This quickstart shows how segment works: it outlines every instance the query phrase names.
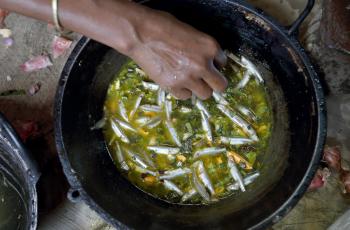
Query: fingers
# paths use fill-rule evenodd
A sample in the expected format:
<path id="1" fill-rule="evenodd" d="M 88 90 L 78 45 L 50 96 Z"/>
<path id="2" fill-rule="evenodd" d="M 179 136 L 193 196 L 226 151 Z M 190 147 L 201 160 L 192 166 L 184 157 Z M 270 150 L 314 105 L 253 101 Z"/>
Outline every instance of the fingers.
<path id="1" fill-rule="evenodd" d="M 168 90 L 166 91 L 168 91 L 175 97 L 181 100 L 185 100 L 191 98 L 192 94 L 192 92 L 190 90 L 182 88 L 183 89 L 172 88 L 168 88 Z"/>
<path id="2" fill-rule="evenodd" d="M 219 69 L 223 68 L 226 64 L 227 62 L 227 58 L 224 52 L 220 49 L 217 53 L 215 57 L 214 58 L 214 65 Z"/>
<path id="3" fill-rule="evenodd" d="M 198 80 L 189 81 L 188 84 L 188 89 L 192 91 L 196 96 L 203 100 L 210 98 L 212 95 L 213 90 L 206 82 L 201 79 L 196 79 Z"/>
<path id="4" fill-rule="evenodd" d="M 195 73 L 198 74 L 202 74 L 197 76 L 203 79 L 205 83 L 207 83 L 212 90 L 220 92 L 223 92 L 226 88 L 228 84 L 227 79 L 220 73 L 219 69 L 220 69 L 226 65 L 227 59 L 227 58 L 224 52 L 218 43 L 215 39 L 211 37 L 207 37 L 208 49 L 211 50 L 210 53 L 209 59 L 207 59 L 207 64 L 203 70 L 202 68 L 202 73 Z"/>
<path id="5" fill-rule="evenodd" d="M 208 70 L 207 74 L 202 77 L 202 78 L 213 90 L 218 92 L 222 92 L 226 89 L 228 85 L 228 81 L 227 80 L 219 70 L 212 64 L 210 70 Z"/>

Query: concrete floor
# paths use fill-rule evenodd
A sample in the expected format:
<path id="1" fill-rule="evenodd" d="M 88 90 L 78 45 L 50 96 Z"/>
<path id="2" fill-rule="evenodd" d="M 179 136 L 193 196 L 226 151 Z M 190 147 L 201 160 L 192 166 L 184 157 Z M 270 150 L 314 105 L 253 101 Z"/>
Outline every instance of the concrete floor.
<path id="1" fill-rule="evenodd" d="M 19 66 L 31 57 L 44 53 L 51 54 L 51 42 L 55 33 L 43 23 L 14 14 L 10 14 L 6 21 L 7 26 L 12 30 L 15 43 L 11 48 L 5 48 L 0 45 L 0 93 L 10 89 L 23 89 L 27 91 L 34 84 L 40 82 L 42 87 L 35 96 L 25 95 L 0 97 L 0 111 L 6 115 L 12 123 L 28 120 L 38 122 L 42 137 L 42 148 L 36 148 L 36 153 L 44 173 L 38 195 L 49 194 L 52 199 L 44 198 L 41 203 L 41 212 L 46 213 L 40 221 L 39 229 L 64 229 L 86 229 L 109 229 L 108 225 L 104 222 L 84 204 L 71 204 L 66 201 L 62 202 L 62 195 L 65 189 L 64 180 L 59 168 L 53 137 L 53 106 L 56 87 L 61 71 L 68 57 L 69 53 L 53 61 L 53 66 L 30 74 L 21 72 Z M 317 36 L 302 36 L 301 39 L 324 72 L 330 91 L 327 97 L 328 106 L 328 124 L 329 128 L 327 144 L 332 145 L 338 145 L 341 149 L 344 159 L 350 162 L 350 144 L 347 140 L 350 136 L 350 72 L 349 67 L 350 62 L 348 57 L 340 57 L 335 51 L 322 49 L 317 42 Z M 333 173 L 325 187 L 317 191 L 306 194 L 294 209 L 283 220 L 273 227 L 273 229 L 325 229 L 329 226 L 350 207 L 350 200 L 342 195 L 337 175 Z M 305 1 L 282 1 L 278 0 L 262 1 L 251 0 L 252 3 L 264 8 L 285 24 L 290 24 L 299 13 Z M 316 8 L 312 16 L 317 19 L 319 12 Z M 53 211 L 48 212 L 59 203 L 62 203 Z M 75 43 L 80 35 L 74 35 Z M 307 31 L 307 24 L 302 30 Z M 317 30 L 311 32 L 317 35 Z"/>

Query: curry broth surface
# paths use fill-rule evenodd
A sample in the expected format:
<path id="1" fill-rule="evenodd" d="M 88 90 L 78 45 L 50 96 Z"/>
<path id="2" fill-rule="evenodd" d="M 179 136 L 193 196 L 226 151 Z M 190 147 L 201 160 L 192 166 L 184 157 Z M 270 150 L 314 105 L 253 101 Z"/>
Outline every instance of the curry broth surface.
<path id="1" fill-rule="evenodd" d="M 235 91 L 235 87 L 243 77 L 245 69 L 225 67 L 222 71 L 229 81 L 229 85 L 224 94 L 225 99 L 230 103 L 230 107 L 234 109 L 236 105 L 241 105 L 251 110 L 257 117 L 257 121 L 252 121 L 242 114 L 237 113 L 247 121 L 256 132 L 259 141 L 243 145 L 232 145 L 220 143 L 220 137 L 249 137 L 244 132 L 217 108 L 217 102 L 212 98 L 203 102 L 211 115 L 209 121 L 214 141 L 209 144 L 202 127 L 200 111 L 192 104 L 191 100 L 181 101 L 167 95 L 168 100 L 172 102 L 171 121 L 181 142 L 180 152 L 175 155 L 157 154 L 146 147 L 151 146 L 162 146 L 177 147 L 163 122 L 166 118 L 165 112 L 145 112 L 139 109 L 128 123 L 137 130 L 137 133 L 121 128 L 123 132 L 128 138 L 131 143 L 124 143 L 115 133 L 110 123 L 114 118 L 126 122 L 121 115 L 118 103 L 122 101 L 128 114 L 132 111 L 139 95 L 144 94 L 140 105 L 157 105 L 157 91 L 146 90 L 141 81 L 152 82 L 133 61 L 129 61 L 121 69 L 109 87 L 104 107 L 105 120 L 104 133 L 110 154 L 117 168 L 129 181 L 142 190 L 156 197 L 172 203 L 185 203 L 189 204 L 208 203 L 197 193 L 185 201 L 181 198 L 187 193 L 194 189 L 192 172 L 169 180 L 179 188 L 183 194 L 168 189 L 164 184 L 164 180 L 157 178 L 167 171 L 182 168 L 193 169 L 193 163 L 199 160 L 203 163 L 207 174 L 214 189 L 210 202 L 226 197 L 234 193 L 239 193 L 239 190 L 228 190 L 228 186 L 235 183 L 228 167 L 228 158 L 225 153 L 205 156 L 193 159 L 194 152 L 204 148 L 213 147 L 224 148 L 240 156 L 244 161 L 235 159 L 238 168 L 243 178 L 259 170 L 261 166 L 257 156 L 265 153 L 272 128 L 272 116 L 264 85 L 256 82 L 253 77 L 243 89 Z M 134 153 L 146 162 L 152 161 L 155 167 L 151 167 L 147 169 L 156 172 L 156 175 L 151 175 L 142 171 L 137 163 L 127 156 L 126 151 L 130 151 Z M 162 122 L 154 128 L 141 127 L 139 120 L 143 118 L 153 118 L 161 115 Z M 119 145 L 129 169 L 124 170 L 118 160 L 117 151 L 117 145 Z M 184 113 L 183 108 L 190 109 L 190 112 Z M 245 187 L 249 190 L 249 184 Z"/>

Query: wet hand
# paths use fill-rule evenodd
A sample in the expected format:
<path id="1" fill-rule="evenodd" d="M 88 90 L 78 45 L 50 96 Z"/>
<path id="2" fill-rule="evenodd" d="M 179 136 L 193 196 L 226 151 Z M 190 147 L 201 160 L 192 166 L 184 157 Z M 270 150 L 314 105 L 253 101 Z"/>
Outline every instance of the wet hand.
<path id="1" fill-rule="evenodd" d="M 145 19 L 142 24 L 135 27 L 137 36 L 133 47 L 127 54 L 140 65 L 140 66 L 156 83 L 179 99 L 187 99 L 191 97 L 192 93 L 202 99 L 206 99 L 211 97 L 213 91 L 224 91 L 227 86 L 227 81 L 218 69 L 226 64 L 226 56 L 215 39 L 197 30 L 186 24 L 181 22 L 169 14 L 148 9 L 151 11 L 145 13 Z"/>

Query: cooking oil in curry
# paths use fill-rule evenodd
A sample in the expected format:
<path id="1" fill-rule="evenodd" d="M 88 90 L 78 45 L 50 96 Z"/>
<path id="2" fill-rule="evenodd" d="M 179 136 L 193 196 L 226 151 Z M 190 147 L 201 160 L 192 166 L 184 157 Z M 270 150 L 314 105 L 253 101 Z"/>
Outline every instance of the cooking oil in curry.
<path id="1" fill-rule="evenodd" d="M 121 114 L 118 104 L 122 101 L 128 114 L 133 110 L 137 98 L 142 94 L 144 95 L 141 101 L 141 105 L 157 105 L 157 91 L 144 88 L 143 82 L 153 83 L 139 68 L 133 61 L 129 61 L 122 67 L 109 87 L 104 107 L 104 117 L 107 122 L 104 128 L 105 139 L 111 156 L 116 166 L 125 177 L 138 188 L 153 196 L 171 203 L 201 204 L 208 203 L 195 189 L 193 181 L 192 171 L 168 180 L 177 187 L 178 191 L 165 186 L 165 182 L 161 177 L 171 170 L 180 169 L 192 169 L 194 161 L 202 161 L 209 180 L 214 190 L 214 194 L 210 194 L 210 203 L 234 194 L 239 195 L 240 191 L 227 189 L 236 182 L 232 177 L 228 165 L 227 151 L 236 154 L 235 160 L 240 173 L 243 178 L 259 171 L 262 163 L 258 161 L 266 151 L 272 128 L 272 118 L 271 109 L 267 99 L 266 89 L 264 85 L 256 82 L 252 77 L 246 86 L 240 90 L 234 89 L 243 76 L 245 69 L 227 67 L 221 71 L 229 81 L 229 85 L 223 96 L 229 103 L 229 107 L 252 127 L 256 131 L 259 141 L 247 144 L 237 145 L 232 145 L 220 143 L 220 137 L 238 137 L 249 138 L 244 131 L 221 112 L 217 107 L 217 102 L 212 98 L 202 102 L 210 114 L 209 123 L 213 138 L 213 143 L 208 141 L 202 126 L 200 110 L 193 105 L 191 100 L 181 101 L 167 95 L 172 105 L 171 122 L 181 142 L 180 151 L 176 154 L 159 154 L 148 149 L 149 146 L 162 146 L 174 148 L 178 148 L 165 124 L 166 117 L 165 112 L 154 112 L 143 111 L 139 108 L 133 117 L 126 121 Z M 135 129 L 136 133 L 119 126 L 124 134 L 129 139 L 129 143 L 124 143 L 116 134 L 111 125 L 115 118 L 120 121 L 126 122 Z M 213 155 L 204 155 L 194 160 L 194 152 L 211 147 L 226 148 L 227 152 Z M 148 128 L 139 124 L 141 119 L 151 119 L 158 116 L 162 117 L 159 125 L 153 128 Z M 253 121 L 236 110 L 235 106 L 243 106 L 254 113 L 257 119 Z M 118 144 L 127 167 L 123 167 L 118 156 Z M 142 165 L 127 153 L 128 151 L 133 153 L 146 164 Z M 195 191 L 195 195 L 184 201 L 183 196 L 191 191 Z M 205 192 L 209 193 L 207 186 Z M 146 166 L 147 171 L 142 167 Z M 204 186 L 204 182 L 200 181 Z"/>

